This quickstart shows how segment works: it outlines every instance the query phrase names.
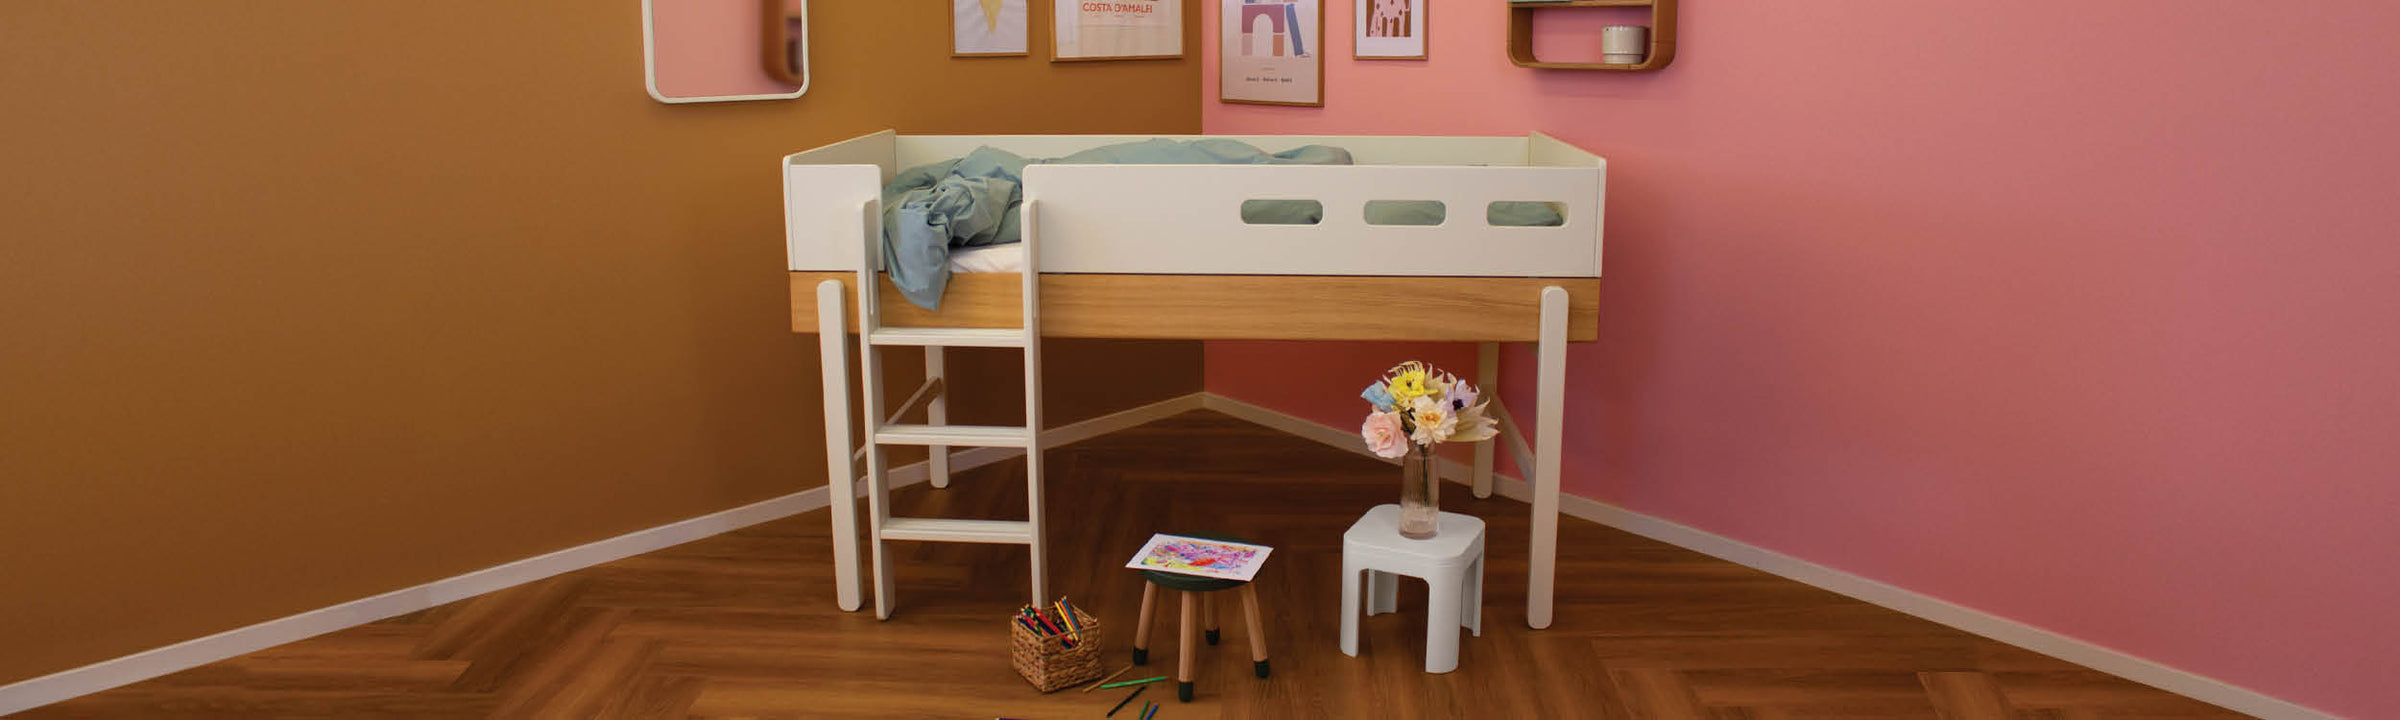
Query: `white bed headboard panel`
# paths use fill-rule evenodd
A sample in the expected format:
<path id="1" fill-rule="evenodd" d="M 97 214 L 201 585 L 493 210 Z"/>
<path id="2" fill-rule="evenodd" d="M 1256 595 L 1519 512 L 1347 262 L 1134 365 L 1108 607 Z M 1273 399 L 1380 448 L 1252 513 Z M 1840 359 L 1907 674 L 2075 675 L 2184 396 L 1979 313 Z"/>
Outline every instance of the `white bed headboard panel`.
<path id="1" fill-rule="evenodd" d="M 1039 267 L 1045 272 L 1198 274 L 1597 277 L 1600 272 L 1603 168 L 1190 165 L 1044 165 L 1027 167 L 1025 195 L 1042 203 Z M 1324 219 L 1317 225 L 1250 225 L 1241 218 L 1241 204 L 1251 200 L 1314 200 L 1323 204 Z M 1365 223 L 1365 203 L 1377 201 L 1443 201 L 1447 209 L 1444 224 L 1433 226 L 1375 226 Z M 1552 201 L 1565 209 L 1564 225 L 1553 227 L 1497 227 L 1486 224 L 1486 206 L 1499 201 Z"/>

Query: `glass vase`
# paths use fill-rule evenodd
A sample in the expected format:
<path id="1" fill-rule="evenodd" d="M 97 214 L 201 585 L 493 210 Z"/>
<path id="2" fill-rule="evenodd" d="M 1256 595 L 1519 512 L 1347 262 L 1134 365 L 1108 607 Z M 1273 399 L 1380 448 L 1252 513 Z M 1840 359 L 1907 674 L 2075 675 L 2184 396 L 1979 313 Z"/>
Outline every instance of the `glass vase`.
<path id="1" fill-rule="evenodd" d="M 1404 537 L 1414 539 L 1427 539 L 1437 536 L 1439 510 L 1438 503 L 1439 478 L 1435 468 L 1436 455 L 1428 448 L 1411 444 L 1411 450 L 1402 458 L 1402 496 L 1400 506 L 1399 531 Z"/>

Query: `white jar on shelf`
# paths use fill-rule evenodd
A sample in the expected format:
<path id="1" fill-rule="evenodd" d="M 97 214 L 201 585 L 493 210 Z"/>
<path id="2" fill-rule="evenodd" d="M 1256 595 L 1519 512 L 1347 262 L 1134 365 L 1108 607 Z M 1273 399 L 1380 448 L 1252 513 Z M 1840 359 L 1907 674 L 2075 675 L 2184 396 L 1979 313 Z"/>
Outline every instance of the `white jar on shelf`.
<path id="1" fill-rule="evenodd" d="M 1636 25 L 1605 26 L 1601 32 L 1603 62 L 1613 64 L 1640 64 L 1646 59 L 1649 27 Z"/>

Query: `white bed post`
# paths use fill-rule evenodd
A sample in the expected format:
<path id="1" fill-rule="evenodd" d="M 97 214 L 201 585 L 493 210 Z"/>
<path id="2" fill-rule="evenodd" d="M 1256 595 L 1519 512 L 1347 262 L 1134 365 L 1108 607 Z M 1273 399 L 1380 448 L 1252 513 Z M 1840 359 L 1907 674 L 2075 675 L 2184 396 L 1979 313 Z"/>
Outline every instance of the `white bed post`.
<path id="1" fill-rule="evenodd" d="M 933 426 L 947 426 L 946 398 L 950 389 L 946 382 L 945 361 L 946 347 L 931 345 L 924 347 L 925 358 L 924 362 L 927 381 L 935 386 L 927 407 L 928 423 Z M 928 457 L 929 482 L 933 488 L 948 488 L 950 481 L 950 465 L 949 448 L 945 446 L 929 446 Z"/>
<path id="2" fill-rule="evenodd" d="M 1538 367 L 1537 412 L 1532 494 L 1531 556 L 1528 571 L 1528 624 L 1535 629 L 1547 628 L 1553 621 L 1554 580 L 1556 572 L 1562 454 L 1565 369 L 1569 298 L 1567 290 L 1553 285 L 1542 290 L 1539 341 L 1537 347 Z"/>
<path id="3" fill-rule="evenodd" d="M 1024 256 L 1021 278 L 1024 389 L 1025 395 L 1026 468 L 1031 606 L 1038 608 L 1046 604 L 1046 505 L 1043 474 L 1044 444 L 1040 439 L 1044 428 L 1040 356 L 1039 239 L 1036 198 L 1024 197 L 1020 212 L 1021 234 Z"/>
<path id="4" fill-rule="evenodd" d="M 1489 498 L 1493 491 L 1493 482 L 1495 447 L 1503 439 L 1496 433 L 1493 438 L 1474 444 L 1472 481 L 1473 495 L 1477 498 Z M 1486 400 L 1496 400 L 1499 369 L 1499 344 L 1494 342 L 1479 343 L 1479 349 L 1476 387 L 1482 391 Z"/>
<path id="5" fill-rule="evenodd" d="M 849 378 L 842 282 L 827 279 L 816 286 L 826 444 L 827 480 L 838 606 L 847 612 L 860 609 L 863 590 L 857 534 L 856 494 L 849 407 Z"/>
<path id="6" fill-rule="evenodd" d="M 882 277 L 876 264 L 881 241 L 879 199 L 869 199 L 861 206 L 863 254 L 857 278 L 859 303 L 857 314 L 860 341 L 863 425 L 865 429 L 863 460 L 866 467 L 870 544 L 868 559 L 875 589 L 876 615 L 878 619 L 888 619 L 893 609 L 896 579 L 882 529 L 891 519 L 886 456 L 878 429 L 886 423 L 883 393 L 882 357 L 874 340 L 874 334 L 880 326 L 879 293 L 875 290 Z"/>

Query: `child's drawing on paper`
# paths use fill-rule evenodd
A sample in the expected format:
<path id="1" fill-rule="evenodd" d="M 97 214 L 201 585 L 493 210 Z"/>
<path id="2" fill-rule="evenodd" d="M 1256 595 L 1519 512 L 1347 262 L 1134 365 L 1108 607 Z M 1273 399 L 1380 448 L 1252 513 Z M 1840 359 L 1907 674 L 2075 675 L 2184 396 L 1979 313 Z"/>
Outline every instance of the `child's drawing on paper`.
<path id="1" fill-rule="evenodd" d="M 1207 577 L 1249 581 L 1273 549 L 1267 546 L 1162 534 L 1156 534 L 1125 567 L 1136 569 L 1152 570 Z"/>

